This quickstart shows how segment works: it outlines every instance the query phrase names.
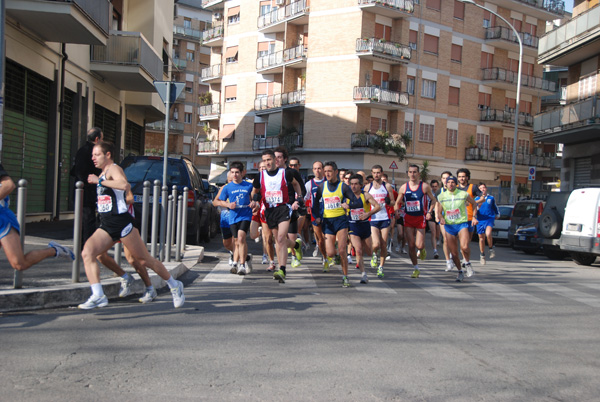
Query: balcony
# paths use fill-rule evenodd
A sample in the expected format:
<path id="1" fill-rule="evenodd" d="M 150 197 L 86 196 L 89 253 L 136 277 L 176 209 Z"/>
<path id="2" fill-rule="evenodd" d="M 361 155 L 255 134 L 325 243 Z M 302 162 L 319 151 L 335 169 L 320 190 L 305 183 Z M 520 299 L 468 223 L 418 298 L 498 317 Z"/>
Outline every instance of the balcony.
<path id="1" fill-rule="evenodd" d="M 365 11 L 395 19 L 411 16 L 414 11 L 414 7 L 413 0 L 358 0 L 359 7 Z"/>
<path id="2" fill-rule="evenodd" d="M 302 45 L 298 46 L 273 53 L 257 58 L 257 65 L 256 63 L 257 72 L 265 74 L 267 73 L 272 74 L 283 72 L 283 67 L 286 66 L 292 68 L 305 68 L 306 66 L 307 49 Z"/>
<path id="3" fill-rule="evenodd" d="M 58 1 L 52 0 L 41 1 L 37 0 L 7 0 L 5 4 L 6 14 L 20 24 L 33 32 L 44 41 L 95 45 L 106 45 L 109 35 L 112 5 L 109 0 L 62 0 Z"/>
<path id="4" fill-rule="evenodd" d="M 304 90 L 298 90 L 296 91 L 257 98 L 255 99 L 254 108 L 257 114 L 263 114 L 279 112 L 284 109 L 301 110 L 304 106 L 306 94 Z"/>
<path id="5" fill-rule="evenodd" d="M 91 45 L 90 50 L 90 70 L 100 75 L 110 84 L 121 90 L 144 92 L 155 92 L 153 81 L 163 81 L 163 63 L 161 57 L 140 32 L 111 31 L 106 46 Z"/>
<path id="6" fill-rule="evenodd" d="M 202 46 L 213 47 L 218 47 L 223 46 L 224 29 L 222 24 L 220 25 L 204 31 L 203 31 L 201 35 Z"/>
<path id="7" fill-rule="evenodd" d="M 164 132 L 165 126 L 165 120 L 161 120 L 151 123 L 147 123 L 145 126 L 147 130 L 159 131 Z M 184 123 L 179 122 L 175 121 L 169 121 L 169 133 L 183 133 L 184 129 Z"/>
<path id="8" fill-rule="evenodd" d="M 571 66 L 587 59 L 592 55 L 600 54 L 600 7 L 597 6 L 581 14 L 542 36 L 539 43 L 539 49 L 538 64 L 551 64 L 557 66 Z"/>
<path id="9" fill-rule="evenodd" d="M 199 108 L 199 117 L 201 121 L 216 120 L 220 119 L 220 106 L 219 102 L 214 104 L 201 106 Z"/>
<path id="10" fill-rule="evenodd" d="M 598 110 L 599 96 L 597 95 L 584 100 L 567 105 L 535 116 L 534 121 L 534 140 L 547 142 L 568 144 L 587 141 L 596 140 L 600 129 L 600 114 Z"/>
<path id="11" fill-rule="evenodd" d="M 222 75 L 222 71 L 221 64 L 216 64 L 202 69 L 201 70 L 200 81 L 204 83 L 216 83 L 221 81 Z"/>
<path id="12" fill-rule="evenodd" d="M 411 58 L 411 47 L 394 42 L 388 42 L 382 39 L 372 38 L 356 39 L 356 52 L 359 57 L 375 61 L 391 64 L 408 63 Z"/>
<path id="13" fill-rule="evenodd" d="M 491 162 L 497 163 L 512 164 L 513 152 L 503 151 L 495 151 L 476 147 L 474 148 L 465 148 L 465 160 L 469 160 Z M 542 167 L 551 168 L 553 165 L 556 158 L 556 154 L 548 155 L 539 155 L 520 152 L 516 152 L 516 164 L 520 165 Z"/>
<path id="14" fill-rule="evenodd" d="M 186 69 L 187 65 L 187 60 L 183 59 L 175 58 L 173 59 L 173 63 L 177 69 L 181 69 L 182 70 Z"/>
<path id="15" fill-rule="evenodd" d="M 182 26 L 174 25 L 173 28 L 173 32 L 174 36 L 188 40 L 194 40 L 199 41 L 202 37 L 203 31 Z"/>
<path id="16" fill-rule="evenodd" d="M 303 147 L 303 134 L 294 134 L 281 137 L 277 136 L 273 137 L 254 138 L 252 144 L 252 151 L 258 151 L 268 149 L 272 149 L 280 146 L 284 146 L 288 149 L 301 148 Z"/>
<path id="17" fill-rule="evenodd" d="M 369 148 L 376 143 L 380 137 L 376 134 L 362 133 L 351 133 L 351 148 Z"/>
<path id="18" fill-rule="evenodd" d="M 285 32 L 285 22 L 296 25 L 304 25 L 308 24 L 308 12 L 309 14 L 308 0 L 297 0 L 289 4 L 282 7 L 278 7 L 271 11 L 258 17 L 257 25 L 259 32 L 266 33 Z"/>
<path id="19" fill-rule="evenodd" d="M 354 91 L 353 95 L 354 103 L 360 106 L 365 106 L 379 109 L 390 110 L 397 110 L 406 106 L 408 106 L 409 100 L 409 94 L 382 89 L 377 86 L 371 86 L 369 87 L 354 87 Z"/>
<path id="20" fill-rule="evenodd" d="M 207 10 L 212 10 L 223 9 L 225 0 L 202 0 L 201 4 L 202 8 L 203 8 Z"/>
<path id="21" fill-rule="evenodd" d="M 489 0 L 489 2 L 500 6 L 509 10 L 513 10 L 545 21 L 548 21 L 560 18 L 564 15 L 565 9 L 564 1 L 558 0 Z"/>
<path id="22" fill-rule="evenodd" d="M 485 84 L 495 88 L 512 91 L 516 91 L 518 73 L 500 68 L 489 68 L 487 69 L 482 69 L 482 80 L 487 82 Z M 540 96 L 553 95 L 559 90 L 556 82 L 547 80 L 537 77 L 525 75 L 521 75 L 521 92 L 535 96 Z"/>
<path id="23" fill-rule="evenodd" d="M 501 49 L 518 53 L 519 51 L 519 46 L 517 37 L 512 30 L 506 27 L 499 26 L 495 27 L 487 28 L 485 34 L 485 38 L 488 44 Z M 523 46 L 523 54 L 528 56 L 537 57 L 539 38 L 530 34 L 521 32 L 519 33 Z"/>
<path id="24" fill-rule="evenodd" d="M 490 123 L 490 126 L 495 127 L 503 128 L 508 125 L 514 127 L 515 119 L 515 112 L 511 110 L 484 109 L 480 111 L 480 121 Z M 529 128 L 533 127 L 533 118 L 531 115 L 519 113 L 518 125 Z"/>
<path id="25" fill-rule="evenodd" d="M 218 153 L 219 151 L 219 143 L 218 139 L 213 141 L 202 141 L 198 142 L 197 153 L 198 155 L 202 154 L 211 153 Z"/>

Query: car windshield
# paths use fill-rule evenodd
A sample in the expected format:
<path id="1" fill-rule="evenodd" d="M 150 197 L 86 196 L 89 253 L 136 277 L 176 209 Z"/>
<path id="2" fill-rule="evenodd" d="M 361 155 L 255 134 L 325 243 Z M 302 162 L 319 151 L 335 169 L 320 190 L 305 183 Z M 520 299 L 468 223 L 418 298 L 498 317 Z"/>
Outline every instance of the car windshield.
<path id="1" fill-rule="evenodd" d="M 514 208 L 513 217 L 525 218 L 526 217 L 537 217 L 538 205 L 539 204 L 535 203 L 525 202 L 527 203 L 517 203 Z"/>
<path id="2" fill-rule="evenodd" d="M 149 181 L 152 183 L 156 180 L 160 180 L 162 183 L 163 175 L 163 159 L 132 159 L 131 162 L 124 166 L 124 172 L 127 178 L 130 183 L 137 183 L 145 181 Z M 175 185 L 179 186 L 184 185 L 188 185 L 186 178 L 186 173 L 183 164 L 172 161 L 168 161 L 167 174 L 168 175 L 167 184 L 169 186 Z"/>
<path id="3" fill-rule="evenodd" d="M 499 207 L 500 217 L 499 216 L 498 220 L 509 220 L 511 216 L 512 208 L 513 207 L 501 206 Z"/>

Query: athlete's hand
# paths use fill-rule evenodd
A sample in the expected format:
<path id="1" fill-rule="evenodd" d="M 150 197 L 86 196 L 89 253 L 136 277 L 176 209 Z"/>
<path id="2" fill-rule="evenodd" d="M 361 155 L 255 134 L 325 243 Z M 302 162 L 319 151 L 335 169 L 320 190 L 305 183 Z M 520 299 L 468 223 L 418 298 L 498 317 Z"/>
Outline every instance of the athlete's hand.
<path id="1" fill-rule="evenodd" d="M 236 204 L 235 202 L 231 202 L 228 207 L 228 208 L 232 210 L 236 208 Z"/>
<path id="2" fill-rule="evenodd" d="M 440 217 L 440 221 L 438 222 L 442 225 L 445 225 L 445 219 L 442 215 L 442 217 Z"/>
<path id="3" fill-rule="evenodd" d="M 474 217 L 473 216 L 472 222 L 472 226 L 476 226 L 477 225 L 479 221 Z"/>
<path id="4" fill-rule="evenodd" d="M 94 175 L 95 174 L 91 174 L 89 175 L 87 180 L 89 184 L 98 184 L 99 179 L 98 176 Z"/>
<path id="5" fill-rule="evenodd" d="M 292 210 L 294 211 L 298 209 L 299 207 L 299 205 L 297 201 L 293 201 L 295 202 L 291 205 Z"/>
<path id="6" fill-rule="evenodd" d="M 341 206 L 346 210 L 348 210 L 350 208 L 348 204 L 344 203 L 342 203 Z"/>
<path id="7" fill-rule="evenodd" d="M 359 215 L 359 220 L 363 221 L 368 219 L 369 218 L 369 214 L 367 213 L 363 213 Z"/>

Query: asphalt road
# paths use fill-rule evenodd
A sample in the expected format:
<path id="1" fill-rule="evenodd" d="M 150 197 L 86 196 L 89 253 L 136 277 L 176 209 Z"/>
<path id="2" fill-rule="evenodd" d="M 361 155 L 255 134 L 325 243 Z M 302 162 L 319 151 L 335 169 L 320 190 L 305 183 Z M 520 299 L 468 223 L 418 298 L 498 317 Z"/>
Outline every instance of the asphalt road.
<path id="1" fill-rule="evenodd" d="M 461 283 L 454 282 L 455 273 L 444 273 L 444 260 L 425 260 L 420 279 L 410 279 L 411 268 L 407 259 L 396 255 L 388 263 L 384 280 L 377 279 L 372 269 L 368 286 L 359 284 L 358 271 L 351 267 L 353 288 L 341 288 L 341 274 L 336 267 L 324 275 L 317 258 L 307 257 L 299 269 L 290 269 L 286 284 L 273 281 L 256 255 L 253 274 L 243 277 L 229 274 L 219 238 L 207 246 L 206 259 L 185 275 L 186 306 L 175 311 L 169 294 L 163 292 L 153 304 L 140 305 L 135 297 L 114 301 L 104 309 L 85 312 L 70 308 L 0 316 L 0 340 L 2 361 L 0 379 L 4 401 L 107 400 L 296 400 L 557 401 L 597 401 L 600 381 L 599 357 L 600 264 L 585 268 L 568 261 L 551 261 L 540 255 L 531 256 L 498 246 L 496 258 L 483 267 L 474 262 L 475 275 Z M 261 245 L 251 244 L 252 252 Z"/>

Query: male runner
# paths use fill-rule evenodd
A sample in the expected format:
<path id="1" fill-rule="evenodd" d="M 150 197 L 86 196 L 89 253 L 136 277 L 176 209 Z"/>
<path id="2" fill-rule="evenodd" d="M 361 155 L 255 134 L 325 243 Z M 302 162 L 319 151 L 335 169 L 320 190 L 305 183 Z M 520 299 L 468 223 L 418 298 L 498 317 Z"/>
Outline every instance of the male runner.
<path id="1" fill-rule="evenodd" d="M 370 218 L 373 247 L 373 252 L 371 260 L 371 267 L 377 267 L 377 277 L 384 278 L 383 268 L 387 254 L 387 240 L 389 236 L 391 220 L 386 209 L 386 205 L 395 205 L 395 200 L 392 187 L 387 183 L 382 180 L 383 169 L 381 165 L 374 165 L 371 170 L 373 181 L 366 186 L 369 192 L 381 207 L 381 210 Z M 379 264 L 377 266 L 377 252 L 380 251 Z"/>
<path id="2" fill-rule="evenodd" d="M 485 250 L 485 240 L 487 239 L 489 250 L 489 258 L 491 259 L 495 257 L 495 253 L 492 236 L 492 228 L 493 228 L 496 216 L 500 214 L 499 210 L 496 204 L 494 197 L 487 194 L 487 187 L 485 183 L 479 183 L 479 190 L 481 191 L 482 195 L 474 200 L 477 201 L 482 197 L 485 201 L 477 206 L 477 218 L 479 222 L 477 225 L 477 232 L 479 237 L 480 257 L 480 265 L 486 265 Z"/>
<path id="3" fill-rule="evenodd" d="M 448 272 L 458 267 L 453 262 L 452 255 L 448 248 L 448 243 L 446 237 L 445 225 L 441 223 L 439 226 L 443 241 L 443 250 L 446 260 L 446 267 L 445 271 Z M 447 191 L 446 180 L 449 177 L 453 175 L 450 171 L 444 171 L 441 175 L 441 183 L 442 185 L 437 195 L 438 197 L 438 203 L 439 201 L 439 195 L 443 192 Z M 437 207 L 436 209 L 436 221 L 439 221 L 439 216 L 437 216 Z"/>
<path id="4" fill-rule="evenodd" d="M 438 246 L 441 232 L 440 231 L 440 227 L 436 220 L 435 215 L 435 209 L 433 209 L 431 218 L 428 222 L 428 226 L 430 231 L 431 237 L 431 242 L 434 253 L 434 260 L 439 258 L 437 247 Z M 434 179 L 430 181 L 430 186 L 433 194 L 435 198 L 439 191 L 439 184 L 438 180 Z"/>
<path id="5" fill-rule="evenodd" d="M 325 243 L 325 237 L 322 229 L 322 225 L 315 220 L 322 214 L 321 205 L 314 205 L 314 198 L 317 191 L 317 187 L 325 181 L 323 166 L 323 162 L 315 161 L 312 168 L 315 177 L 306 182 L 305 186 L 306 190 L 306 195 L 305 197 L 307 208 L 310 208 L 311 222 L 316 242 L 316 247 L 313 253 L 313 257 L 317 256 L 319 251 L 321 252 L 323 259 L 323 269 L 329 269 L 330 262 L 327 257 L 327 253 Z M 319 214 L 315 215 L 312 214 L 313 206 L 318 207 Z"/>

